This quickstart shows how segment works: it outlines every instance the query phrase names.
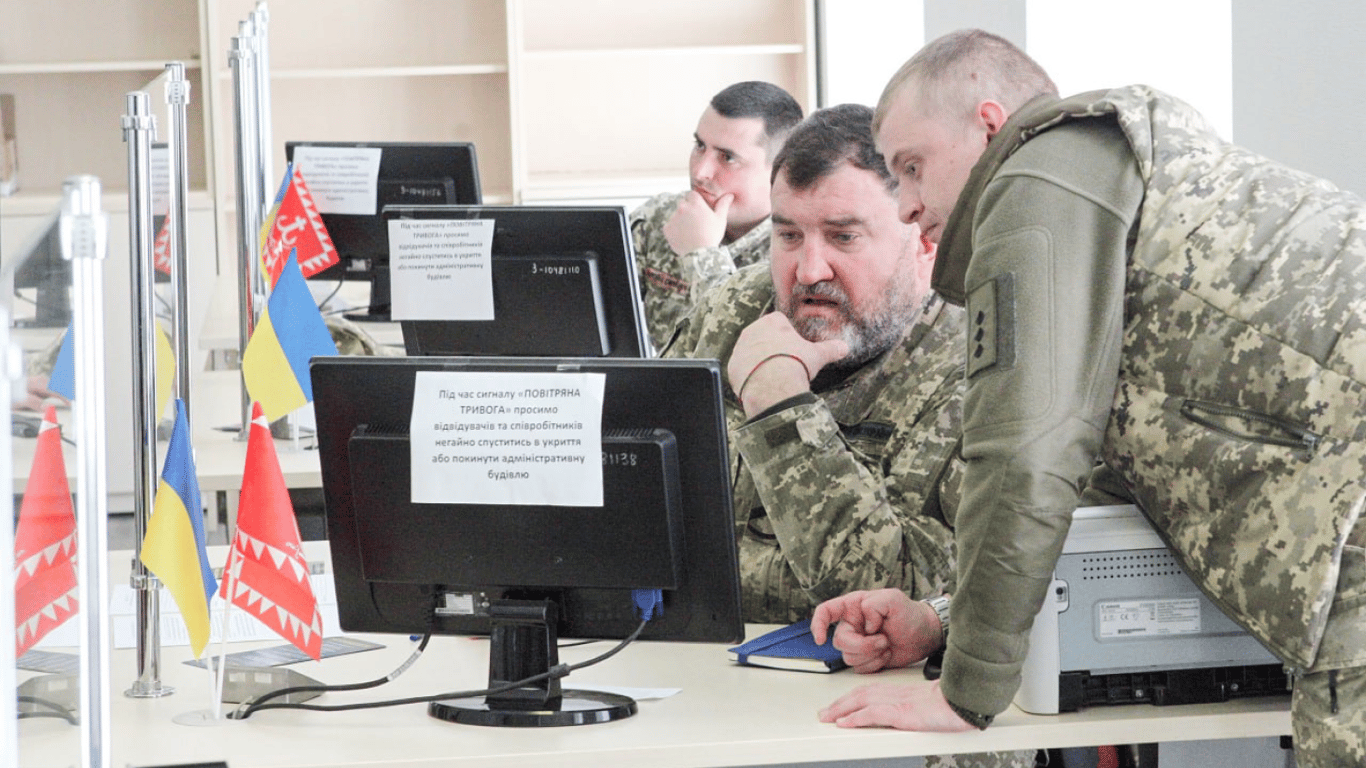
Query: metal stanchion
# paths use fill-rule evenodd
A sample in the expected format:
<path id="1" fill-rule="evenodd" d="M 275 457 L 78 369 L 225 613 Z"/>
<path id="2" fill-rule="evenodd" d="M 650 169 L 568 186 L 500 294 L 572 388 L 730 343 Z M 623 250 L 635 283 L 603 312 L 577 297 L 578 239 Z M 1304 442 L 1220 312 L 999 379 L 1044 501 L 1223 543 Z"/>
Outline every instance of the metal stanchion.
<path id="1" fill-rule="evenodd" d="M 255 29 L 256 81 L 256 99 L 258 122 L 258 155 L 260 172 L 262 219 L 263 224 L 273 202 L 273 192 L 271 175 L 273 167 L 272 124 L 269 54 L 269 13 L 266 2 L 259 0 L 252 14 Z"/>
<path id="2" fill-rule="evenodd" d="M 228 61 L 233 71 L 234 95 L 234 132 L 236 143 L 236 173 L 239 269 L 238 274 L 239 295 L 242 305 L 239 327 L 239 352 L 244 352 L 262 307 L 265 293 L 259 258 L 259 235 L 262 211 L 258 178 L 260 172 L 259 141 L 260 120 L 256 70 L 258 63 L 252 41 L 254 26 L 250 19 L 239 23 L 239 36 L 232 38 Z M 247 440 L 250 428 L 250 400 L 244 386 L 242 390 L 239 440 Z"/>
<path id="3" fill-rule="evenodd" d="M 16 698 L 7 692 L 17 689 L 17 668 L 10 660 L 15 659 L 17 651 L 15 633 L 1 632 L 0 637 L 0 659 L 5 660 L 0 666 L 0 701 L 0 765 L 19 765 L 17 720 L 18 714 Z M 17 346 L 11 347 L 9 333 L 11 318 L 7 306 L 0 304 L 0 402 L 12 403 L 11 382 L 23 382 L 24 374 L 22 352 Z M 14 573 L 14 527 L 0 524 L 0 567 L 3 573 Z M 15 594 L 13 588 L 0 589 L 0 626 L 9 627 L 15 625 Z M 15 519 L 12 473 L 0 472 L 0 496 L 11 511 L 10 521 Z M 12 437 L 0 438 L 0 466 L 12 465 Z"/>
<path id="4" fill-rule="evenodd" d="M 73 282 L 73 357 L 77 397 L 73 402 L 77 451 L 76 492 L 78 599 L 85 609 L 78 612 L 78 628 L 85 651 L 80 657 L 80 709 L 82 721 L 82 764 L 84 768 L 104 768 L 112 754 L 109 703 L 109 634 L 107 613 L 98 609 L 109 595 L 105 410 L 105 369 L 103 353 L 103 264 L 107 249 L 107 218 L 101 209 L 99 178 L 75 175 L 64 182 L 60 231 L 63 257 L 72 262 Z"/>
<path id="5" fill-rule="evenodd" d="M 190 356 L 188 298 L 188 144 L 187 111 L 191 96 L 190 85 L 185 76 L 185 65 L 179 62 L 172 62 L 165 65 L 168 74 L 165 97 L 168 108 L 168 139 L 170 162 L 169 198 L 171 283 L 174 287 L 175 295 L 172 318 L 172 333 L 175 344 L 176 369 L 175 388 L 176 396 L 184 402 L 186 416 L 193 424 L 190 391 Z"/>
<path id="6" fill-rule="evenodd" d="M 126 95 L 127 114 L 123 117 L 124 138 L 128 146 L 129 221 L 132 303 L 133 423 L 139 449 L 134 452 L 133 514 L 135 547 L 130 579 L 136 600 L 137 637 L 136 652 L 136 679 L 125 694 L 132 697 L 159 697 L 174 691 L 160 681 L 159 582 L 146 568 L 138 557 L 153 507 L 157 480 L 155 389 L 155 312 L 153 290 L 152 230 L 150 144 L 155 129 L 148 93 L 133 92 Z"/>

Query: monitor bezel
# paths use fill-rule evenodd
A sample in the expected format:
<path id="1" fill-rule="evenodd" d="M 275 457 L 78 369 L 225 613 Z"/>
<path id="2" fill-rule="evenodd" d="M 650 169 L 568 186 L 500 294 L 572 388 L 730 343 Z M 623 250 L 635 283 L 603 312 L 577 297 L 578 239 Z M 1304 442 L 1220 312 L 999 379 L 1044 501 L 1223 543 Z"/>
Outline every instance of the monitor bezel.
<path id="1" fill-rule="evenodd" d="M 418 371 L 541 372 L 568 371 L 601 372 L 607 376 L 603 418 L 603 429 L 658 427 L 672 431 L 678 439 L 683 492 L 683 578 L 679 590 L 665 590 L 663 615 L 646 626 L 641 639 L 706 642 L 739 642 L 745 636 L 740 605 L 739 569 L 731 494 L 728 437 L 721 401 L 721 375 L 718 361 L 645 358 L 342 357 L 314 357 L 311 368 L 329 545 L 341 627 L 346 631 L 409 634 L 431 631 L 436 634 L 480 635 L 489 633 L 492 624 L 485 617 L 424 617 L 425 624 L 413 621 L 425 601 L 432 602 L 438 585 L 372 583 L 364 579 L 346 443 L 358 423 L 406 429 L 413 406 L 412 384 Z M 556 633 L 567 638 L 614 638 L 629 635 L 636 625 L 620 617 L 595 618 L 604 604 L 617 611 L 630 602 L 630 590 L 568 589 L 532 590 L 532 595 L 559 594 L 560 612 Z M 519 585 L 440 585 L 444 587 L 510 589 L 494 596 L 525 596 Z M 653 413 L 653 425 L 632 423 L 631 408 Z M 623 382 L 630 382 L 630 400 L 613 396 Z"/>
<path id="2" fill-rule="evenodd" d="M 609 349 L 604 357 L 636 358 L 654 356 L 647 332 L 630 230 L 625 211 L 620 206 L 496 205 L 414 205 L 384 207 L 384 219 L 491 220 L 495 221 L 491 258 L 553 256 L 588 252 L 596 255 L 606 327 Z M 406 353 L 412 356 L 496 355 L 552 357 L 584 356 L 581 351 L 521 347 L 512 333 L 489 344 L 484 338 L 497 334 L 495 321 L 400 321 Z"/>

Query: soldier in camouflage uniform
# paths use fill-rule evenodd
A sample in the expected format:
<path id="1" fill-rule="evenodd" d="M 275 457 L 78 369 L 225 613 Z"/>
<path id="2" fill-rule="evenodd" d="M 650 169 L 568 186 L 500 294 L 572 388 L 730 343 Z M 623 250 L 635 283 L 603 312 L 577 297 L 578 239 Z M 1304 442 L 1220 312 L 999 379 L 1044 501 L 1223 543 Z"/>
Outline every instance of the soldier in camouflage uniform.
<path id="1" fill-rule="evenodd" d="M 690 191 L 657 195 L 630 214 L 630 223 L 648 331 L 655 349 L 663 349 L 676 325 L 708 287 L 742 266 L 764 260 L 768 253 L 769 184 L 772 161 L 791 128 L 802 119 L 802 107 L 783 89 L 766 82 L 748 81 L 732 85 L 715 95 L 697 123 L 689 165 Z"/>
<path id="2" fill-rule="evenodd" d="M 962 462 L 956 461 L 962 380 L 963 313 L 927 289 L 934 252 L 915 226 L 898 222 L 891 178 L 872 145 L 870 107 L 845 105 L 816 112 L 796 128 L 774 163 L 772 263 L 747 266 L 709 292 L 681 324 L 665 356 L 714 357 L 727 363 L 726 412 L 734 462 L 736 526 L 741 568 L 743 614 L 748 622 L 787 623 L 808 618 L 819 601 L 859 588 L 894 587 L 921 598 L 942 595 L 952 574 L 952 523 Z M 1035 751 L 929 758 L 931 766 L 1034 766 Z"/>
<path id="3" fill-rule="evenodd" d="M 933 284 L 949 301 L 966 304 L 969 319 L 963 450 L 967 465 L 956 524 L 959 570 L 942 684 L 913 698 L 865 688 L 834 704 L 826 717 L 847 724 L 943 730 L 983 727 L 1009 704 L 1019 682 L 1029 627 L 1043 600 L 1083 481 L 1099 455 L 1104 486 L 1136 501 L 1204 592 L 1283 660 L 1295 677 L 1291 709 L 1297 761 L 1301 766 L 1366 765 L 1366 562 L 1361 514 L 1366 501 L 1366 204 L 1325 182 L 1285 168 L 1222 141 L 1189 106 L 1140 85 L 1060 99 L 1045 72 L 1005 40 L 973 30 L 940 38 L 915 55 L 887 86 L 878 109 L 878 144 L 900 184 L 901 213 L 940 241 Z M 826 604 L 815 618 L 860 617 L 862 596 Z M 897 630 L 900 643 L 938 628 L 918 612 Z M 855 648 L 869 639 L 842 625 L 836 644 Z M 884 593 L 874 612 L 895 612 Z"/>

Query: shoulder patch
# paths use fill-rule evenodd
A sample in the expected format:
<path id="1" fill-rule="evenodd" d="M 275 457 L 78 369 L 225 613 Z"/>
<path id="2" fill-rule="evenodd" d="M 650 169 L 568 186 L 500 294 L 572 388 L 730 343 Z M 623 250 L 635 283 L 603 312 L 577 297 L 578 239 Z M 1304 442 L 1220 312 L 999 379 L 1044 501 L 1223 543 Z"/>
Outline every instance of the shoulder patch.
<path id="1" fill-rule="evenodd" d="M 967 296 L 966 309 L 968 319 L 967 360 L 966 376 L 971 378 L 981 372 L 997 367 L 1009 368 L 1013 361 L 1013 314 L 1014 310 L 1013 291 L 1013 274 L 1005 273 L 971 290 Z"/>

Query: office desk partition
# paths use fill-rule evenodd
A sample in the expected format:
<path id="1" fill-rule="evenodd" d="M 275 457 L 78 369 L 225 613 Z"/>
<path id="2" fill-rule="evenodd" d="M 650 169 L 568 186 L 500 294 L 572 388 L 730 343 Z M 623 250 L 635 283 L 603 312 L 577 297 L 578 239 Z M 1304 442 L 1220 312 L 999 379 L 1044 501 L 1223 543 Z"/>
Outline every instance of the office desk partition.
<path id="1" fill-rule="evenodd" d="M 185 664 L 187 647 L 163 648 L 163 678 L 177 693 L 158 699 L 129 699 L 116 690 L 112 700 L 113 766 L 155 766 L 221 759 L 233 768 L 435 768 L 466 765 L 496 768 L 537 764 L 594 768 L 605 766 L 731 766 L 881 759 L 914 755 L 1108 744 L 1274 736 L 1290 733 L 1287 697 L 1248 699 L 1214 705 L 1098 707 L 1059 716 L 1034 716 L 1011 707 L 986 731 L 955 734 L 921 734 L 882 729 L 842 729 L 817 721 L 817 710 L 864 683 L 930 686 L 917 667 L 867 676 L 852 673 L 820 674 L 746 667 L 729 662 L 724 645 L 638 642 L 600 665 L 575 672 L 563 681 L 566 687 L 618 686 L 680 690 L 672 696 L 640 700 L 638 714 L 617 722 L 556 728 L 503 728 L 457 725 L 430 718 L 423 704 L 337 712 L 282 710 L 258 712 L 248 719 L 209 726 L 177 725 L 176 716 L 209 706 L 208 673 Z M 366 702 L 481 688 L 487 681 L 487 641 L 471 638 L 438 636 L 409 670 L 393 682 L 369 690 L 325 694 L 311 704 Z M 325 683 L 352 683 L 387 676 L 408 657 L 414 645 L 407 637 L 369 635 L 385 648 L 294 665 L 299 671 Z M 69 765 L 79 730 L 56 720 L 28 720 L 19 724 L 23 768 Z M 112 677 L 116 686 L 133 677 L 132 650 L 113 651 Z M 560 661 L 574 664 L 607 650 L 609 643 L 562 648 Z M 326 559 L 324 542 L 305 542 L 310 559 Z M 112 555 L 111 574 L 128 563 L 127 552 Z M 212 548 L 211 561 L 222 560 L 221 548 Z M 751 637 L 772 627 L 750 626 Z"/>

